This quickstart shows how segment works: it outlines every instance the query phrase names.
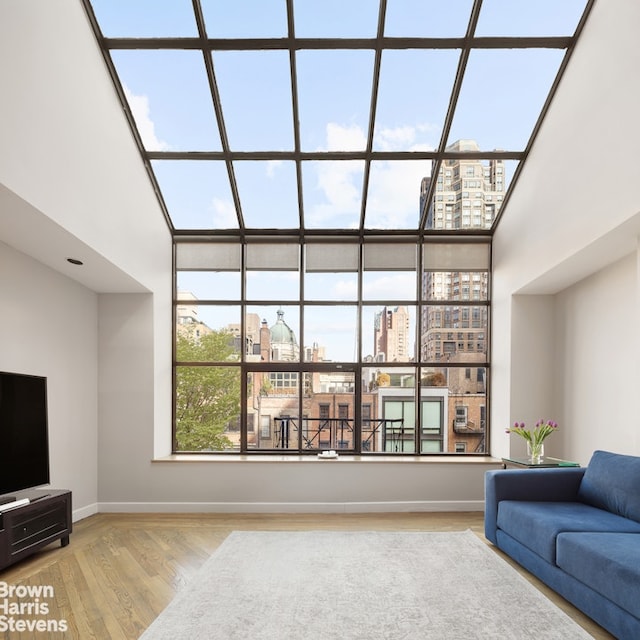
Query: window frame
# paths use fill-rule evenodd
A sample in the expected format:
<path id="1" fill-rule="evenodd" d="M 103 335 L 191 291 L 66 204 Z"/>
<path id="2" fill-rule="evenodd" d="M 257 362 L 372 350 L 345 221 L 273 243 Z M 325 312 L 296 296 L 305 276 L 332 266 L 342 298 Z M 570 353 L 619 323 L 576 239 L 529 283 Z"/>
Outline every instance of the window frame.
<path id="1" fill-rule="evenodd" d="M 479 234 L 477 238 L 457 236 L 400 238 L 346 239 L 329 236 L 321 240 L 292 238 L 282 240 L 229 238 L 216 242 L 206 241 L 209 250 L 188 248 L 187 254 L 198 257 L 182 266 L 180 245 L 194 240 L 175 239 L 174 278 L 174 333 L 173 366 L 174 375 L 173 430 L 174 453 L 201 453 L 197 451 L 178 450 L 176 446 L 175 375 L 177 368 L 190 365 L 207 366 L 213 364 L 240 368 L 242 385 L 240 415 L 241 435 L 239 449 L 215 451 L 221 453 L 300 455 L 318 452 L 322 447 L 305 448 L 303 434 L 311 428 L 313 418 L 304 407 L 306 375 L 352 372 L 354 377 L 352 408 L 347 419 L 353 430 L 353 445 L 347 449 L 355 455 L 378 456 L 386 452 L 365 446 L 363 435 L 375 430 L 378 418 L 366 381 L 374 368 L 381 368 L 400 379 L 412 368 L 415 380 L 412 391 L 416 407 L 422 407 L 425 389 L 417 372 L 438 367 L 448 372 L 458 370 L 463 377 L 466 369 L 480 367 L 485 371 L 482 411 L 486 416 L 489 403 L 491 304 L 490 236 Z M 283 301 L 298 318 L 301 335 L 305 331 L 305 309 L 316 307 L 356 307 L 359 324 L 365 308 L 391 309 L 408 305 L 415 307 L 416 315 L 412 331 L 415 344 L 412 358 L 403 362 L 372 362 L 363 343 L 364 336 L 361 326 L 357 332 L 357 354 L 354 361 L 315 362 L 307 360 L 301 336 L 298 360 L 283 362 L 257 362 L 249 357 L 245 347 L 233 363 L 183 362 L 176 357 L 177 308 L 186 302 L 178 288 L 178 274 L 182 271 L 232 270 L 240 272 L 241 288 L 232 301 L 225 298 L 188 300 L 192 304 L 206 306 L 210 311 L 232 303 L 240 308 L 240 332 L 245 337 L 247 310 L 262 305 L 277 307 L 277 300 L 247 299 L 246 276 L 252 270 L 272 271 L 274 264 L 278 267 L 299 274 L 299 299 Z M 249 433 L 247 407 L 250 397 L 247 379 L 250 372 L 285 375 L 298 374 L 298 390 L 297 442 L 285 448 L 252 448 L 250 438 L 256 433 L 266 433 L 261 416 L 255 415 L 253 432 Z M 478 308 L 486 307 L 486 324 L 479 328 L 484 348 L 482 361 L 443 362 L 439 359 L 451 359 L 451 353 L 436 354 L 436 359 L 421 353 L 424 327 L 423 315 L 436 306 L 441 316 L 460 317 L 478 313 Z M 342 243 L 348 256 L 339 266 L 329 263 L 323 266 L 327 272 L 357 273 L 358 292 L 355 300 L 318 299 L 314 296 L 305 297 L 305 249 L 307 242 L 314 246 L 313 272 L 322 271 L 321 255 L 323 241 L 332 247 L 334 257 Z M 373 270 L 406 272 L 411 246 L 414 252 L 415 297 L 411 300 L 383 298 L 371 300 L 363 294 L 364 272 Z M 469 295 L 466 299 L 429 299 L 423 286 L 428 271 L 451 270 L 455 264 L 459 280 L 474 280 L 478 274 L 484 274 L 486 293 L 481 301 Z M 422 452 L 422 409 L 415 412 L 414 451 L 394 455 L 456 455 L 453 434 L 447 432 L 450 420 L 445 409 L 441 452 Z M 443 344 L 448 332 L 457 338 L 459 332 L 442 318 L 436 331 Z M 482 427 L 484 444 L 479 452 L 469 445 L 465 454 L 470 456 L 469 449 L 485 456 L 489 450 L 489 426 L 484 419 Z M 283 257 L 272 258 L 266 244 L 274 251 L 288 244 Z M 362 426 L 364 404 L 370 407 L 366 427 Z M 277 432 L 276 417 L 271 417 L 270 434 Z M 247 249 L 253 242 L 263 243 L 259 250 Z M 386 255 L 401 247 L 400 257 Z M 240 247 L 240 251 L 228 248 L 234 243 Z M 218 253 L 214 248 L 219 245 L 225 247 Z M 252 253 L 255 259 L 248 261 L 246 256 Z M 263 266 L 255 256 L 263 256 Z M 456 307 L 456 313 L 444 310 Z M 429 262 L 429 270 L 422 266 Z"/>

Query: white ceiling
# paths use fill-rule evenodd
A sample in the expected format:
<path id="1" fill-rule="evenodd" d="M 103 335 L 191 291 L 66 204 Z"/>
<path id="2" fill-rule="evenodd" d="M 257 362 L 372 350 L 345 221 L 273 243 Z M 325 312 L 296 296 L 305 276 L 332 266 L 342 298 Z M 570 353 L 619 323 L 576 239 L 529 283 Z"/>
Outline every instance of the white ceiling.
<path id="1" fill-rule="evenodd" d="M 127 293 L 144 292 L 148 290 L 104 257 L 4 186 L 0 184 L 0 238 L 5 243 L 98 293 Z M 73 258 L 84 262 L 81 266 L 70 264 L 66 258 Z"/>

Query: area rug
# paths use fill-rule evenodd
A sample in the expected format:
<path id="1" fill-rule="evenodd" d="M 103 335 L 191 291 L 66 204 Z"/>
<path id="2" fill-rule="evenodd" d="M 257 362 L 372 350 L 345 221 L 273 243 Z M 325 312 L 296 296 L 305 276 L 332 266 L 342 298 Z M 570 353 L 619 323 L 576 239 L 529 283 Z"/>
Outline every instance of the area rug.
<path id="1" fill-rule="evenodd" d="M 592 638 L 587 633 L 471 532 L 233 532 L 204 564 L 195 577 L 183 589 L 141 637 L 145 640 L 245 640 L 339 640 L 362 639 L 408 640 L 492 638 L 562 640 Z"/>

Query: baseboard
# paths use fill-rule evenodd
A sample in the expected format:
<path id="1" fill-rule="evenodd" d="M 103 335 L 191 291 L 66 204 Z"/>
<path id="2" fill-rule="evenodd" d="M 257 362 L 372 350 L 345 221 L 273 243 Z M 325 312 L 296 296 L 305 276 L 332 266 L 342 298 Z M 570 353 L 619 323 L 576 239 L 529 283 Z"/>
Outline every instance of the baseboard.
<path id="1" fill-rule="evenodd" d="M 94 503 L 78 509 L 73 509 L 72 514 L 72 522 L 76 522 L 83 519 L 95 514 L 99 512 L 99 503 Z"/>
<path id="2" fill-rule="evenodd" d="M 355 502 L 333 503 L 261 503 L 185 502 L 176 503 L 160 502 L 99 502 L 97 512 L 104 513 L 112 512 L 123 513 L 373 513 L 396 512 L 451 512 L 484 511 L 484 500 L 474 501 L 418 501 L 396 502 Z"/>

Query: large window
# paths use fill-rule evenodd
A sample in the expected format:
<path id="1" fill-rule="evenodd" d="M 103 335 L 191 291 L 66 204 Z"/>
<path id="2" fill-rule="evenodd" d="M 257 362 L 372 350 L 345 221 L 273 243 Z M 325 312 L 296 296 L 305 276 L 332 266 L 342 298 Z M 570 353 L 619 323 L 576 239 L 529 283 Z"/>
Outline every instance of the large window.
<path id="1" fill-rule="evenodd" d="M 304 453 L 332 450 L 371 455 L 485 453 L 488 449 L 486 434 L 490 284 L 488 238 L 469 239 L 362 240 L 249 238 L 242 242 L 185 240 L 176 242 L 175 341 L 175 452 Z"/>

